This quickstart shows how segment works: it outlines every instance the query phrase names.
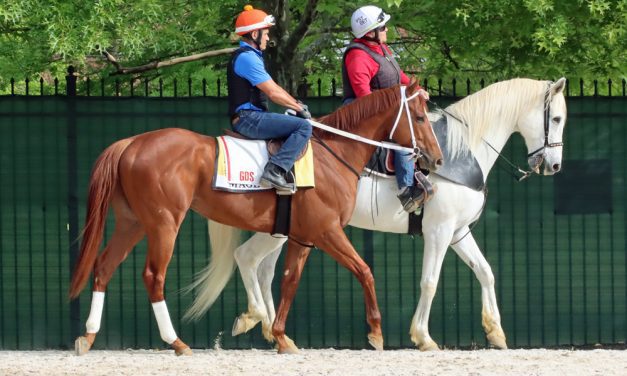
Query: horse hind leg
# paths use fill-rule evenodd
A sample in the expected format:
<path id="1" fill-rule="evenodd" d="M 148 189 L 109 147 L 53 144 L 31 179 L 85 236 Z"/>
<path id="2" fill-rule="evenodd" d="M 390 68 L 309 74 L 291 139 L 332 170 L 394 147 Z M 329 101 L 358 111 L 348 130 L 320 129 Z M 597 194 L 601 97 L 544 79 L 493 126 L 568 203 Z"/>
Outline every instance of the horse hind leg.
<path id="1" fill-rule="evenodd" d="M 235 250 L 234 255 L 236 261 L 247 293 L 248 305 L 248 311 L 237 317 L 233 325 L 232 334 L 234 336 L 247 332 L 255 326 L 261 321 L 266 329 L 270 331 L 270 327 L 274 316 L 274 309 L 272 306 L 271 319 L 265 300 L 267 296 L 268 292 L 263 290 L 263 288 L 270 289 L 269 283 L 271 284 L 274 272 L 274 267 L 282 245 L 285 241 L 285 238 L 276 238 L 266 234 L 258 233 Z M 270 342 L 272 342 L 272 335 L 268 336 L 264 330 L 264 337 Z M 268 272 L 270 280 L 266 282 L 266 278 Z M 272 304 L 271 291 L 270 293 L 270 304 Z M 267 284 L 262 287 L 260 284 L 265 282 Z M 270 253 L 275 257 L 269 256 Z"/>
<path id="2" fill-rule="evenodd" d="M 478 246 L 472 234 L 468 233 L 465 237 L 452 247 L 459 256 L 474 272 L 481 285 L 482 297 L 482 324 L 486 333 L 486 337 L 491 345 L 499 349 L 507 349 L 506 338 L 503 330 L 501 326 L 500 314 L 498 309 L 494 287 L 495 281 L 491 268 Z M 461 234 L 466 234 L 468 230 L 467 227 L 457 232 Z"/>
<path id="3" fill-rule="evenodd" d="M 262 320 L 262 334 L 269 342 L 273 342 L 274 338 L 272 334 L 272 325 L 276 316 L 272 293 L 272 282 L 274 278 L 276 264 L 281 252 L 281 247 L 279 246 L 276 250 L 265 258 L 260 265 L 257 273 L 267 314 L 265 320 Z"/>
<path id="4" fill-rule="evenodd" d="M 114 232 L 111 237 L 104 250 L 97 258 L 94 267 L 94 279 L 90 312 L 89 316 L 86 323 L 86 333 L 75 340 L 75 351 L 77 355 L 83 355 L 91 349 L 100 328 L 106 288 L 114 272 L 120 264 L 127 256 L 138 242 L 143 238 L 144 234 L 143 230 L 141 226 L 130 212 L 123 207 L 122 208 L 114 202 L 114 207 L 116 215 L 116 223 Z"/>
<path id="5" fill-rule="evenodd" d="M 174 329 L 168 310 L 164 295 L 165 279 L 167 268 L 172 256 L 175 242 L 178 231 L 178 225 L 159 225 L 146 231 L 148 239 L 148 249 L 143 276 L 144 283 L 154 312 L 162 340 L 167 343 L 174 349 L 177 356 L 193 354 L 190 347 L 181 340 L 177 335 Z"/>

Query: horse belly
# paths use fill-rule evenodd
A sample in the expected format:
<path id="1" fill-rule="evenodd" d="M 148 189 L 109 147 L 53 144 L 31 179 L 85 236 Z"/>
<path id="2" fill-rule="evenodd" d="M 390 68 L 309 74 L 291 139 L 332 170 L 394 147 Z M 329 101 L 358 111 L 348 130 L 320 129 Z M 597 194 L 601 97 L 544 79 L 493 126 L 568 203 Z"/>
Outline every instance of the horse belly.
<path id="1" fill-rule="evenodd" d="M 392 178 L 384 178 L 373 176 L 363 177 L 359 180 L 355 208 L 350 220 L 349 225 L 360 228 L 379 231 L 395 233 L 407 233 L 408 227 L 408 214 L 403 210 L 399 200 L 395 195 L 398 190 L 396 181 Z"/>

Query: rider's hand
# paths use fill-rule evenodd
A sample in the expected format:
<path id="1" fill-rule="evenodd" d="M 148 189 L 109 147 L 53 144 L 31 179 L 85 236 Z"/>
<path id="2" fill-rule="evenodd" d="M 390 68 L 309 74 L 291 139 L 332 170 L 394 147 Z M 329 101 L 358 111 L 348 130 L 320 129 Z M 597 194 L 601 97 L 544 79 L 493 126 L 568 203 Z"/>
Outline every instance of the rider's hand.
<path id="1" fill-rule="evenodd" d="M 312 117 L 310 112 L 309 111 L 308 106 L 303 103 L 299 101 L 298 102 L 302 109 L 300 111 L 296 111 L 296 116 L 300 117 L 304 119 L 311 119 Z"/>
<path id="2" fill-rule="evenodd" d="M 429 94 L 426 90 L 422 89 L 419 89 L 418 94 L 420 97 L 426 101 L 428 101 L 430 98 Z"/>

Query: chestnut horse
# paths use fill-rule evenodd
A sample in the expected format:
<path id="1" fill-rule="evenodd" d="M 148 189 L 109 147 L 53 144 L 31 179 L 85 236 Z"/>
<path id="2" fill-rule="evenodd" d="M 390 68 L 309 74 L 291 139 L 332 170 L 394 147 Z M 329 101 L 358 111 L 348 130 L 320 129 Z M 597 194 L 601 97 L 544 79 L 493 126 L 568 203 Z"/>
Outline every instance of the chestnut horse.
<path id="1" fill-rule="evenodd" d="M 145 267 L 142 275 L 155 315 L 162 339 L 171 345 L 177 355 L 191 354 L 190 348 L 177 336 L 170 319 L 164 297 L 165 278 L 179 228 L 188 210 L 193 210 L 213 221 L 251 231 L 272 232 L 276 208 L 275 192 L 271 191 L 251 193 L 229 193 L 212 189 L 217 139 L 181 129 L 163 129 L 142 134 L 115 142 L 100 155 L 94 166 L 90 180 L 86 220 L 79 258 L 73 274 L 69 294 L 70 298 L 76 298 L 84 288 L 92 271 L 94 275 L 91 308 L 84 335 L 75 340 L 75 349 L 80 356 L 91 348 L 99 329 L 106 287 L 115 270 L 139 241 L 146 235 L 148 243 Z M 369 341 L 377 349 L 383 349 L 381 322 L 372 273 L 356 251 L 343 231 L 354 209 L 358 178 L 352 171 L 362 171 L 374 150 L 374 146 L 320 131 L 315 131 L 330 149 L 326 149 L 319 143 L 313 143 L 316 188 L 297 191 L 292 200 L 292 214 L 289 245 L 278 313 L 272 329 L 280 353 L 297 351 L 295 345 L 285 337 L 285 321 L 299 281 L 305 259 L 310 251 L 309 244 L 319 247 L 356 276 L 364 290 L 367 321 L 370 326 Z M 417 94 L 418 86 L 413 82 L 409 87 L 397 86 L 376 92 L 319 120 L 325 124 L 376 141 L 391 139 L 402 146 L 417 146 L 431 168 L 436 169 L 442 162 L 442 154 L 426 114 L 426 104 Z M 115 218 L 115 229 L 103 252 L 98 255 L 109 205 L 113 207 Z"/>

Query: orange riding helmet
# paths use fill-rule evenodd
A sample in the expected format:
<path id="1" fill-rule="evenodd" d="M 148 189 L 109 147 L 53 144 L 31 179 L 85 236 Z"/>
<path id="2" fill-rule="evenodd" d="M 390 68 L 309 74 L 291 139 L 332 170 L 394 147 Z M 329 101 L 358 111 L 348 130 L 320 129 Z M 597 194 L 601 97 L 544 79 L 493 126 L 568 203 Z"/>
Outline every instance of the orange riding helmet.
<path id="1" fill-rule="evenodd" d="M 254 9 L 252 5 L 246 5 L 243 12 L 240 13 L 235 22 L 235 33 L 242 36 L 254 31 L 268 28 L 275 25 L 275 21 L 274 17 L 259 9 Z"/>

